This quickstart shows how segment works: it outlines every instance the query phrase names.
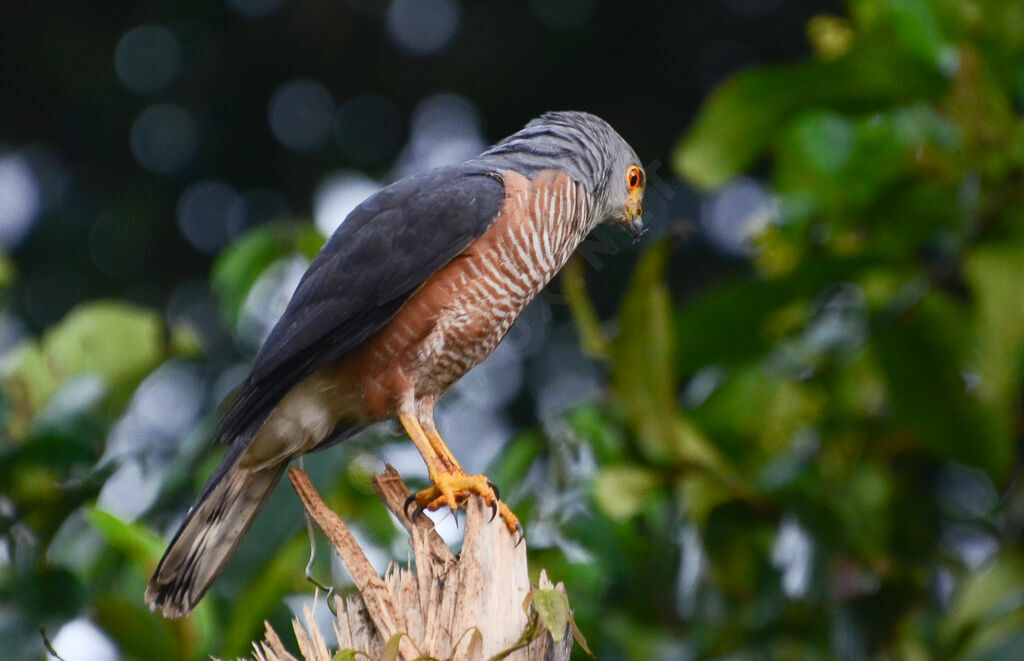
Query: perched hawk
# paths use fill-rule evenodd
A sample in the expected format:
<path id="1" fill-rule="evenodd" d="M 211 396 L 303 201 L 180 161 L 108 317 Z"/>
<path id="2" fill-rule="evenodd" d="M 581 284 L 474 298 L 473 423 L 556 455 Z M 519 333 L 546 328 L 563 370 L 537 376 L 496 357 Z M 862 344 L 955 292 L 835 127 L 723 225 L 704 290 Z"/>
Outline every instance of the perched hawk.
<path id="1" fill-rule="evenodd" d="M 594 227 L 608 220 L 639 236 L 645 176 L 632 148 L 601 118 L 582 112 L 546 113 L 472 160 L 406 177 L 368 198 L 350 213 L 309 266 L 284 313 L 259 351 L 250 374 L 220 422 L 219 437 L 229 448 L 158 565 L 144 596 L 150 607 L 173 619 L 190 612 L 218 575 L 291 460 L 346 439 L 373 422 L 397 416 L 426 462 L 432 485 L 414 496 L 418 508 L 456 507 L 473 493 L 498 510 L 512 532 L 520 525 L 483 475 L 468 476 L 447 448 L 433 422 L 434 405 L 453 383 L 490 354 L 531 299 L 545 286 Z"/>

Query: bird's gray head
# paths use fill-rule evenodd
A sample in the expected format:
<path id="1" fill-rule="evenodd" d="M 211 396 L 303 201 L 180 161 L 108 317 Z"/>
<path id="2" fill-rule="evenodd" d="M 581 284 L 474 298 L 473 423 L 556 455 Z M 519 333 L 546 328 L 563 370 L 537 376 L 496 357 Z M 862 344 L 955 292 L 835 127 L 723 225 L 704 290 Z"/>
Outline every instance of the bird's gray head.
<path id="1" fill-rule="evenodd" d="M 622 225 L 637 239 L 642 232 L 642 203 L 646 180 L 643 168 L 633 149 L 606 121 L 592 114 L 574 111 L 548 112 L 527 124 L 524 128 L 493 146 L 479 157 L 487 162 L 516 171 L 531 177 L 541 170 L 560 169 L 584 186 L 591 197 L 595 223 L 607 221 Z"/>

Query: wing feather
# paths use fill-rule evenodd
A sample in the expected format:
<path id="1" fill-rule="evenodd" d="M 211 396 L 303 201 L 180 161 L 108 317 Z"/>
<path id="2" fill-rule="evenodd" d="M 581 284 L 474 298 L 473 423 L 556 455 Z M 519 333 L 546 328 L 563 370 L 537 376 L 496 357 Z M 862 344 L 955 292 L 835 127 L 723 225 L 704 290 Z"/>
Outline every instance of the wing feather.
<path id="1" fill-rule="evenodd" d="M 255 429 L 291 388 L 319 368 L 343 356 L 382 328 L 421 284 L 483 234 L 500 212 L 505 193 L 499 176 L 463 165 L 421 172 L 386 187 L 354 209 L 313 260 L 284 312 L 258 353 L 251 372 L 221 420 L 219 437 L 227 443 Z"/>

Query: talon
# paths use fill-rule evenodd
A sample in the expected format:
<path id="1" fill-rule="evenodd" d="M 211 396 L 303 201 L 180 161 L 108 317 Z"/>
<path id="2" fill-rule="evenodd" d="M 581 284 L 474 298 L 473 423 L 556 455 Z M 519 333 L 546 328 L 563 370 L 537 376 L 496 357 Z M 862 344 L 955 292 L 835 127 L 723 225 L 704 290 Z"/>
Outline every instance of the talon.
<path id="1" fill-rule="evenodd" d="M 405 501 L 403 507 L 403 512 L 407 518 L 411 518 L 409 512 L 409 506 L 416 502 L 416 494 L 411 494 Z"/>
<path id="2" fill-rule="evenodd" d="M 455 516 L 464 505 L 471 494 L 479 495 L 491 509 L 490 523 L 499 516 L 505 520 L 506 526 L 513 536 L 524 537 L 523 532 L 517 518 L 500 499 L 500 492 L 495 484 L 482 475 L 471 476 L 465 475 L 444 474 L 431 477 L 433 484 L 406 500 L 405 511 L 415 502 L 417 509 L 410 518 L 414 523 L 424 509 L 434 511 L 447 506 Z"/>
<path id="3" fill-rule="evenodd" d="M 516 526 L 516 531 L 518 538 L 513 548 L 517 548 L 525 539 L 525 532 L 523 528 L 522 524 L 517 521 Z"/>
<path id="4" fill-rule="evenodd" d="M 411 519 L 412 523 L 416 523 L 418 519 L 424 512 L 424 507 L 418 506 L 413 512 Z"/>

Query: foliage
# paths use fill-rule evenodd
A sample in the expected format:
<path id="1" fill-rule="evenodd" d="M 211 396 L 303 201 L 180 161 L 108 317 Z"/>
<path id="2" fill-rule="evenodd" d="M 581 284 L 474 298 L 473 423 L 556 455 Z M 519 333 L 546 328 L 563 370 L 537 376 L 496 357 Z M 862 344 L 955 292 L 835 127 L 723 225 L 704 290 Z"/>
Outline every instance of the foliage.
<path id="1" fill-rule="evenodd" d="M 776 658 L 1009 658 L 1022 654 L 1021 485 L 1022 359 L 1024 355 L 1024 198 L 1021 194 L 1024 8 L 1020 2 L 851 2 L 849 19 L 811 23 L 818 57 L 807 63 L 747 71 L 719 88 L 675 151 L 675 167 L 695 185 L 715 189 L 753 166 L 769 171 L 774 194 L 770 223 L 752 238 L 753 271 L 678 305 L 670 316 L 664 278 L 674 245 L 665 242 L 650 250 L 634 274 L 611 349 L 612 387 L 622 409 L 578 413 L 576 427 L 599 448 L 610 424 L 624 447 L 605 448 L 594 497 L 608 519 L 589 531 L 594 541 L 611 531 L 618 543 L 597 545 L 604 596 L 616 595 L 614 615 L 602 604 L 579 618 L 584 629 L 603 618 L 621 654 L 646 659 L 661 645 L 699 657 L 729 654 Z M 666 548 L 683 547 L 680 567 L 665 567 Z M 652 599 L 674 572 L 678 593 Z"/>
<path id="2" fill-rule="evenodd" d="M 563 284 L 585 348 L 599 356 L 609 388 L 552 423 L 526 422 L 488 471 L 526 523 L 534 560 L 567 586 L 575 619 L 599 658 L 906 658 L 991 659 L 1024 657 L 1024 498 L 1021 453 L 1024 362 L 1024 3 L 1020 0 L 850 0 L 846 18 L 819 16 L 808 24 L 813 59 L 742 72 L 717 88 L 673 152 L 674 170 L 710 198 L 747 172 L 770 186 L 770 204 L 751 223 L 750 259 L 733 264 L 725 280 L 687 271 L 685 243 L 669 237 L 651 243 L 630 276 L 613 324 L 600 323 L 611 296 L 588 298 L 585 275 L 573 264 Z M 301 572 L 309 550 L 293 498 L 280 489 L 194 617 L 171 623 L 150 614 L 140 599 L 165 537 L 217 460 L 203 457 L 219 398 L 228 391 L 241 312 L 260 281 L 285 260 L 312 255 L 322 238 L 302 224 L 284 222 L 253 228 L 220 254 L 209 284 L 219 298 L 220 333 L 201 330 L 120 300 L 80 305 L 40 337 L 4 354 L 0 370 L 0 525 L 6 553 L 0 568 L 0 637 L 10 658 L 32 658 L 42 650 L 36 632 L 85 613 L 113 638 L 126 658 L 170 659 L 246 653 L 268 619 L 283 632 L 292 614 L 284 597 L 312 592 Z M 334 508 L 385 555 L 401 557 L 401 537 L 369 488 L 369 473 L 390 436 L 379 431 L 317 456 L 307 467 Z M 167 367 L 200 373 L 202 408 L 185 432 L 165 443 L 114 452 L 117 434 Z M 112 473 L 133 464 L 157 486 L 144 512 L 129 517 L 98 508 Z M 18 283 L 17 262 L 0 255 L 0 289 Z M 326 577 L 330 563 L 321 556 L 313 572 Z M 539 482 L 562 500 L 543 499 Z"/>

